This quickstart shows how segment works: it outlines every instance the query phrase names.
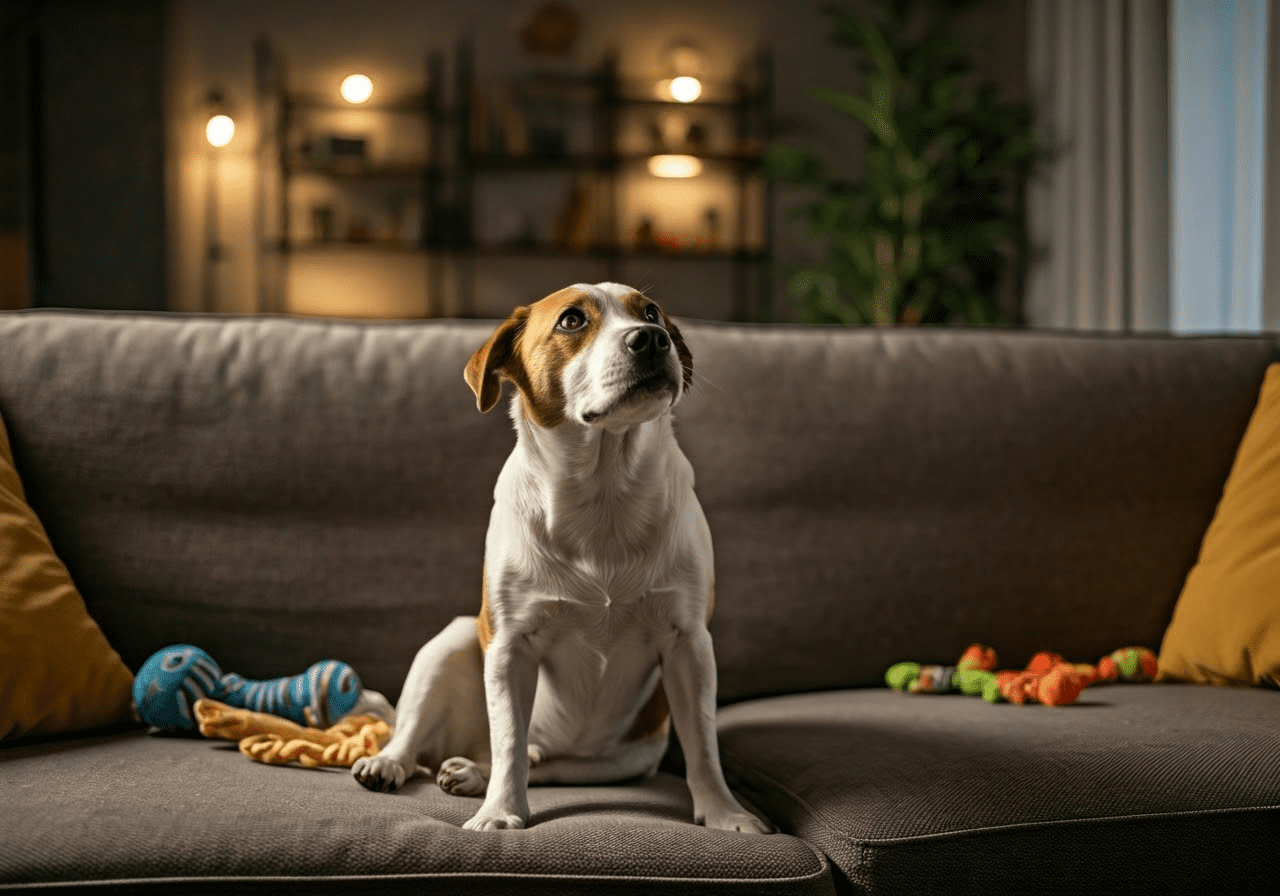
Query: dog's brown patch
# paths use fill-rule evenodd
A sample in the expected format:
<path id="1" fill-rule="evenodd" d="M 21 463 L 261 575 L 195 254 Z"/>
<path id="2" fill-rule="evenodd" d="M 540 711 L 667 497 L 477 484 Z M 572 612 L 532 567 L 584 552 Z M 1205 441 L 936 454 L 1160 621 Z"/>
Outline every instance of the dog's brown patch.
<path id="1" fill-rule="evenodd" d="M 665 733 L 669 727 L 669 704 L 662 681 L 660 679 L 650 698 L 642 708 L 624 739 L 628 742 L 639 740 L 652 735 Z"/>
<path id="2" fill-rule="evenodd" d="M 479 644 L 483 654 L 492 641 L 495 633 L 491 612 L 488 600 L 488 591 L 487 576 L 482 576 L 482 598 L 480 611 L 477 617 L 477 633 Z"/>
<path id="3" fill-rule="evenodd" d="M 531 305 L 518 307 L 470 359 L 465 370 L 465 379 L 476 394 L 479 410 L 489 412 L 500 397 L 502 379 L 511 380 L 519 391 L 525 416 L 540 427 L 551 428 L 565 420 L 565 399 L 562 382 L 563 368 L 594 339 L 602 315 L 596 300 L 581 290 L 569 286 Z M 586 318 L 587 324 L 572 334 L 558 329 L 559 317 L 570 308 L 578 308 Z"/>

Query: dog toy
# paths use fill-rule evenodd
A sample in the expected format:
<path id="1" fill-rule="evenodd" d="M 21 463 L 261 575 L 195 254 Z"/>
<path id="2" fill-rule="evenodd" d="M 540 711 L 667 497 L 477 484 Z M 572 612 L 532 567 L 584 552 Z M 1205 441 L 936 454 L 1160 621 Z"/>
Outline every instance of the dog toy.
<path id="1" fill-rule="evenodd" d="M 206 737 L 237 741 L 240 752 L 252 760 L 266 764 L 283 765 L 295 762 L 307 768 L 332 766 L 351 767 L 358 758 L 376 755 L 390 738 L 391 728 L 386 721 L 371 715 L 351 715 L 329 728 L 303 727 L 279 716 L 232 706 L 207 698 L 195 701 L 194 710 L 200 733 Z"/>
<path id="2" fill-rule="evenodd" d="M 896 663 L 886 673 L 886 683 L 895 690 L 911 693 L 946 693 L 958 691 L 968 695 L 984 695 L 995 692 L 995 678 L 992 671 L 997 664 L 997 655 L 993 649 L 980 644 L 974 644 L 968 648 L 954 666 L 926 665 L 909 662 Z"/>
<path id="3" fill-rule="evenodd" d="M 1000 697 L 1009 702 L 1018 704 L 1037 703 L 1048 706 L 1065 706 L 1076 702 L 1084 688 L 1092 681 L 1091 677 L 1055 653 L 1042 652 L 1035 655 L 1023 671 L 1005 671 L 996 673 L 996 684 Z"/>
<path id="4" fill-rule="evenodd" d="M 186 644 L 176 644 L 156 652 L 143 664 L 134 681 L 133 694 L 135 709 L 141 720 L 162 730 L 192 730 L 197 726 L 192 710 L 197 700 L 210 697 L 231 706 L 285 717 L 299 724 L 326 727 L 354 709 L 362 691 L 359 677 L 347 664 L 332 660 L 318 662 L 299 675 L 264 681 L 251 680 L 233 673 L 223 674 L 217 663 L 202 649 Z"/>
<path id="5" fill-rule="evenodd" d="M 1144 647 L 1127 647 L 1115 651 L 1100 660 L 1096 667 L 1097 680 L 1102 683 L 1121 681 L 1132 683 L 1142 683 L 1154 681 L 1158 672 L 1158 661 L 1154 652 Z"/>
<path id="6" fill-rule="evenodd" d="M 1076 702 L 1085 688 L 1091 685 L 1120 681 L 1135 683 L 1153 681 L 1159 668 L 1155 654 L 1146 647 L 1124 647 L 1104 657 L 1095 665 L 1070 663 L 1057 653 L 1038 652 L 1023 670 L 1006 670 L 994 672 L 997 662 L 995 650 L 976 643 L 967 649 L 956 666 L 929 666 L 912 663 L 895 663 L 886 673 L 886 683 L 893 689 L 910 693 L 936 693 L 959 692 L 970 695 L 981 695 L 986 702 L 1037 703 L 1048 706 L 1066 706 Z"/>

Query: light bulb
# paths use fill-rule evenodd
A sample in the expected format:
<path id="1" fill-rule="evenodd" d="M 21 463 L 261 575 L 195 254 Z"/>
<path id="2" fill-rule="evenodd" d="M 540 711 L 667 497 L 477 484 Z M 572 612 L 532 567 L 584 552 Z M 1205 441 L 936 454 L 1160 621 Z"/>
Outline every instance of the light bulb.
<path id="1" fill-rule="evenodd" d="M 681 76 L 672 79 L 669 85 L 669 90 L 673 99 L 682 103 L 689 103 L 694 101 L 701 95 L 702 85 L 697 78 L 690 76 Z"/>
<path id="2" fill-rule="evenodd" d="M 344 79 L 340 88 L 340 93 L 345 100 L 353 104 L 360 104 L 365 102 L 372 96 L 373 86 L 370 78 L 362 74 L 352 74 Z"/>
<path id="3" fill-rule="evenodd" d="M 209 118 L 206 127 L 206 136 L 209 143 L 215 147 L 225 147 L 232 139 L 235 132 L 235 123 L 230 117 L 224 114 L 218 114 Z"/>
<path id="4" fill-rule="evenodd" d="M 654 176 L 666 178 L 687 178 L 696 176 L 702 172 L 702 163 L 700 159 L 691 155 L 671 154 L 663 154 L 650 157 L 648 161 L 648 170 Z"/>

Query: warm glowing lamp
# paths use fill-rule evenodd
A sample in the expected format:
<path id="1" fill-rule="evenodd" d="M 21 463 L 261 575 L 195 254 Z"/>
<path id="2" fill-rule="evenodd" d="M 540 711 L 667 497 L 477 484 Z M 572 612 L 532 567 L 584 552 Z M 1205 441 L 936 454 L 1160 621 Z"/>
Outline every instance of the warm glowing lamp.
<path id="1" fill-rule="evenodd" d="M 702 170 L 702 161 L 695 156 L 679 154 L 662 154 L 653 156 L 648 159 L 648 171 L 655 176 L 665 178 L 687 178 L 694 177 L 700 174 Z"/>
<path id="2" fill-rule="evenodd" d="M 235 123 L 230 116 L 221 113 L 213 115 L 208 119 L 205 130 L 206 137 L 210 145 L 214 147 L 225 147 L 233 138 L 235 131 Z"/>
<path id="3" fill-rule="evenodd" d="M 694 101 L 701 95 L 702 87 L 701 83 L 697 78 L 685 75 L 674 78 L 669 82 L 668 89 L 672 98 L 678 102 L 685 103 L 690 103 Z"/>
<path id="4" fill-rule="evenodd" d="M 361 104 L 369 100 L 373 91 L 373 86 L 370 78 L 362 74 L 352 74 L 345 78 L 340 87 L 341 96 L 348 102 L 354 104 Z"/>

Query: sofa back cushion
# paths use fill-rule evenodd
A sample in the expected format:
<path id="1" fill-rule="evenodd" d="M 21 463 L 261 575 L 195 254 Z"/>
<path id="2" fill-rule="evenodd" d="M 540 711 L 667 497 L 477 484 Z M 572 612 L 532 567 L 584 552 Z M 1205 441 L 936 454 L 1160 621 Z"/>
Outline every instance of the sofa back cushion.
<path id="1" fill-rule="evenodd" d="M 1038 649 L 1058 652 L 1077 662 L 1093 662 L 1122 645 L 1157 647 L 1218 500 L 1276 344 L 1269 338 L 1130 338 L 998 331 L 760 328 L 689 325 L 684 331 L 703 377 L 679 411 L 681 440 L 694 465 L 717 551 L 716 641 L 722 697 L 876 684 L 896 661 L 953 662 L 975 640 L 996 647 L 1003 667 L 1022 667 Z"/>
<path id="2" fill-rule="evenodd" d="M 416 649 L 455 615 L 477 612 L 483 545 L 494 481 L 515 436 L 502 411 L 483 417 L 461 376 L 465 361 L 492 329 L 486 324 L 370 325 L 291 320 L 32 313 L 0 317 L 0 401 L 27 493 L 98 623 L 132 670 L 152 653 L 171 643 L 192 643 L 208 651 L 224 670 L 257 679 L 301 672 L 318 659 L 349 661 L 365 682 L 395 699 Z"/>
<path id="3" fill-rule="evenodd" d="M 697 385 L 678 410 L 678 437 L 693 462 L 716 547 L 716 640 L 722 698 L 878 683 L 889 663 L 905 659 L 948 661 L 973 640 L 993 644 L 1009 666 L 1043 648 L 1088 661 L 1129 643 L 1157 646 L 1218 499 L 1275 346 L 1270 339 L 1106 338 L 999 332 L 842 330 L 689 324 L 681 325 L 693 354 Z M 515 439 L 504 406 L 484 417 L 461 377 L 465 361 L 492 331 L 492 322 L 378 324 L 36 312 L 0 316 L 0 402 L 27 494 L 102 630 L 132 669 L 170 642 L 201 645 L 227 670 L 255 678 L 291 674 L 330 656 L 351 663 L 368 685 L 396 698 L 416 648 L 454 616 L 476 612 L 485 532 L 495 478 Z"/>

